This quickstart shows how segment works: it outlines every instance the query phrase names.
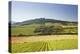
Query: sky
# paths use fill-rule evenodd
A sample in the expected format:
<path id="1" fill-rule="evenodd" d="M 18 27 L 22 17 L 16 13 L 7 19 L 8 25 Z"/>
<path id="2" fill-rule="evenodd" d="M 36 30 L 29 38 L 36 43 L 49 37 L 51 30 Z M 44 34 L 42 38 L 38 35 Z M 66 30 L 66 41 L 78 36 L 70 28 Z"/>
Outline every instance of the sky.
<path id="1" fill-rule="evenodd" d="M 59 4 L 45 3 L 41 3 L 27 2 L 17 1 L 13 1 L 12 4 L 11 8 L 12 6 L 11 14 L 12 12 L 11 17 L 12 21 L 19 22 L 20 22 L 33 19 L 39 18 L 43 18 L 44 16 L 44 18 L 53 19 L 67 21 L 77 21 L 78 19 L 78 6 L 76 5 L 71 5 Z"/>

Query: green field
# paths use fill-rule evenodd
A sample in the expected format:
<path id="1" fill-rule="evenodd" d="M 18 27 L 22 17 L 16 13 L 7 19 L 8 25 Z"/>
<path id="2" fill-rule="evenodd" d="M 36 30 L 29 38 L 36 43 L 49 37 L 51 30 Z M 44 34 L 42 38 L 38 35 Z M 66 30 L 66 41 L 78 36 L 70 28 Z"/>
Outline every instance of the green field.
<path id="1" fill-rule="evenodd" d="M 49 51 L 58 50 L 71 49 L 77 49 L 78 47 L 78 42 L 77 41 L 79 40 L 75 39 L 66 39 L 64 40 L 55 40 L 43 41 L 31 42 L 17 43 L 13 43 L 12 46 L 12 53 L 15 53 L 20 52 L 18 53 L 23 52 L 34 52 L 37 51 L 35 52 L 40 51 Z"/>
<path id="2" fill-rule="evenodd" d="M 39 24 L 31 24 L 29 25 L 19 25 L 11 28 L 11 35 L 14 36 L 30 36 L 37 35 L 37 33 L 34 33 L 35 29 L 39 27 L 41 25 Z M 64 26 L 62 25 L 63 28 L 60 34 L 77 34 L 78 33 L 77 28 L 77 26 L 69 26 L 71 25 L 67 26 Z M 45 26 L 50 26 L 55 24 L 50 23 L 46 23 Z M 57 25 L 56 27 L 58 27 Z M 54 30 L 54 29 L 53 28 L 53 30 Z M 54 34 L 55 34 L 55 33 L 54 32 Z M 56 35 L 57 35 L 57 34 L 56 33 Z"/>
<path id="3" fill-rule="evenodd" d="M 23 52 L 31 52 L 46 51 L 60 50 L 69 49 L 77 49 L 78 47 L 78 38 L 77 33 L 78 35 L 77 27 L 78 29 L 77 25 L 70 25 L 72 26 L 68 25 L 64 25 L 57 23 L 52 24 L 54 23 L 45 23 L 44 27 L 43 31 L 44 30 L 44 32 L 42 31 L 39 32 L 44 35 L 40 35 L 34 32 L 36 28 L 40 28 L 39 27 L 43 25 L 41 24 L 35 24 L 23 25 L 19 25 L 11 27 L 11 52 L 13 53 L 15 53 L 20 52 L 18 53 Z M 58 30 L 58 28 L 61 28 L 63 30 Z M 53 26 L 53 28 L 48 28 L 51 26 Z M 51 32 L 50 36 L 49 33 L 49 32 Z M 60 26 L 62 27 L 59 27 Z"/>
<path id="4" fill-rule="evenodd" d="M 78 39 L 77 35 L 53 35 L 49 36 L 38 36 L 24 37 L 12 37 L 11 47 L 11 51 L 12 53 L 25 52 L 33 52 L 44 51 L 48 51 L 58 50 L 62 50 L 66 49 L 64 50 L 69 49 L 77 49 L 78 47 L 78 41 L 77 37 Z"/>

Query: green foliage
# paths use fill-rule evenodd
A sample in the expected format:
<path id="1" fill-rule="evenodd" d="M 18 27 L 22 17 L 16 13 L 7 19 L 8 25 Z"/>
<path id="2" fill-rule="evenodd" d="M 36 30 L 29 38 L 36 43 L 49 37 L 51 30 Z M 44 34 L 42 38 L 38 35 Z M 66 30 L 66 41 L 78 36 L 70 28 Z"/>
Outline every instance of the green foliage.
<path id="1" fill-rule="evenodd" d="M 29 52 L 42 51 L 49 51 L 58 50 L 71 49 L 77 49 L 78 48 L 78 44 L 77 39 L 66 39 L 64 40 L 55 40 L 43 41 L 31 42 L 17 43 L 12 43 L 11 47 L 12 45 L 11 51 L 12 49 L 12 53 L 15 53 L 20 52 L 18 53 L 23 52 Z"/>
<path id="2" fill-rule="evenodd" d="M 41 27 L 36 28 L 34 32 L 39 34 L 40 35 L 48 35 L 52 34 L 53 30 L 51 27 L 43 26 L 39 26 Z"/>
<path id="3" fill-rule="evenodd" d="M 57 25 L 55 26 L 48 26 L 42 25 L 44 26 L 41 26 L 37 28 L 36 28 L 34 32 L 37 33 L 39 33 L 39 35 L 50 35 L 55 33 L 55 34 L 59 33 L 63 30 L 62 26 Z"/>

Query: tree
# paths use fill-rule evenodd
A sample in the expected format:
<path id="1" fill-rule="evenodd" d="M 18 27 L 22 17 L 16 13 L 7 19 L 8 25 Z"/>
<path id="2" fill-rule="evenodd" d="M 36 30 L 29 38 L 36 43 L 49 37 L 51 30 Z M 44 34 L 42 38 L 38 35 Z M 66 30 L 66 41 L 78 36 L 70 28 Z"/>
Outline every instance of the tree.
<path id="1" fill-rule="evenodd" d="M 56 26 L 41 26 L 37 28 L 36 28 L 34 32 L 37 33 L 39 34 L 37 35 L 46 35 L 57 34 L 61 32 L 62 32 L 63 29 L 62 26 L 58 26 L 60 25 Z"/>
<path id="2" fill-rule="evenodd" d="M 47 35 L 56 34 L 62 31 L 63 30 L 62 25 L 57 23 L 53 25 L 46 26 L 45 23 L 46 23 L 45 18 L 42 18 L 40 19 L 41 23 L 40 25 L 42 26 L 37 27 L 34 31 L 34 33 L 37 33 L 39 35 Z"/>
<path id="3" fill-rule="evenodd" d="M 51 26 L 53 27 L 53 33 L 57 34 L 62 32 L 63 30 L 62 26 L 60 25 Z"/>

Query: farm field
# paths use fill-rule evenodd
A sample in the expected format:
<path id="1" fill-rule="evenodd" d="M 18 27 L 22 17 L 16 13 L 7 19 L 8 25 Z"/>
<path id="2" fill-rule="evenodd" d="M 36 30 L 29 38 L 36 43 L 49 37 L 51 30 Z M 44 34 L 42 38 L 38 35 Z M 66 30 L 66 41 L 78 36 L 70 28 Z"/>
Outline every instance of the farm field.
<path id="1" fill-rule="evenodd" d="M 42 24 L 38 24 L 34 23 L 32 24 L 26 25 L 22 24 L 14 26 L 11 27 L 11 38 L 10 36 L 11 40 L 11 45 L 10 49 L 11 47 L 11 51 L 12 53 L 16 53 L 20 52 L 18 53 L 23 52 L 32 52 L 47 51 L 62 50 L 71 49 L 77 49 L 78 47 L 78 37 L 77 33 L 78 35 L 77 27 L 78 29 L 77 25 L 63 25 L 59 23 L 45 23 L 44 25 Z"/>
<path id="2" fill-rule="evenodd" d="M 58 50 L 71 49 L 77 49 L 78 47 L 78 36 L 76 35 L 48 35 L 44 36 L 37 36 L 23 37 L 11 37 L 11 47 L 12 53 L 23 52 L 34 52 L 37 51 L 35 52 L 40 51 L 49 51 Z"/>

